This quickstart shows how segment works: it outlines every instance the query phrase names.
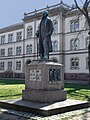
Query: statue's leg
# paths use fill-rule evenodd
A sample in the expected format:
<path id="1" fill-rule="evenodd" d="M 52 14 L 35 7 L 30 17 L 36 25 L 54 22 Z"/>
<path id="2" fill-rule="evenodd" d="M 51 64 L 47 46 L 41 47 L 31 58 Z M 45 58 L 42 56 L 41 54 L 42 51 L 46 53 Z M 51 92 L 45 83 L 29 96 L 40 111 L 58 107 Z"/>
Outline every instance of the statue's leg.
<path id="1" fill-rule="evenodd" d="M 41 52 L 40 57 L 40 59 L 43 59 L 43 54 Z"/>
<path id="2" fill-rule="evenodd" d="M 44 50 L 43 45 L 43 41 L 41 41 L 43 40 L 39 41 L 39 53 L 40 59 L 43 59 L 44 55 Z"/>
<path id="3" fill-rule="evenodd" d="M 49 59 L 49 50 L 48 43 L 48 39 L 45 38 L 43 42 L 44 54 L 44 59 Z"/>

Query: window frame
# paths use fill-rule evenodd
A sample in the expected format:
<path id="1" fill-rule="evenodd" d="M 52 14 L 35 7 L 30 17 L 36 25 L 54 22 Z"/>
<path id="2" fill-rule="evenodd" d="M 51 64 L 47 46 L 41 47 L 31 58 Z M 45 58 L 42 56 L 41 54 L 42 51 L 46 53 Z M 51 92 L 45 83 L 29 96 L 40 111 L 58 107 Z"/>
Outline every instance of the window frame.
<path id="1" fill-rule="evenodd" d="M 4 70 L 5 68 L 5 62 L 0 62 L 0 70 Z"/>
<path id="2" fill-rule="evenodd" d="M 0 56 L 3 57 L 5 56 L 5 49 L 3 48 L 4 49 L 0 49 Z"/>
<path id="3" fill-rule="evenodd" d="M 52 41 L 52 50 L 53 52 L 57 52 L 58 50 L 58 42 L 59 41 L 56 40 Z"/>
<path id="4" fill-rule="evenodd" d="M 56 20 L 53 20 L 53 25 L 54 29 L 53 34 L 57 34 L 58 32 L 58 20 L 54 19 Z"/>
<path id="5" fill-rule="evenodd" d="M 5 44 L 5 35 L 2 35 L 1 38 L 1 45 L 4 44 Z"/>
<path id="6" fill-rule="evenodd" d="M 80 49 L 80 42 L 79 38 L 75 38 L 77 39 L 71 39 L 70 42 L 70 49 L 71 51 L 75 51 Z M 78 45 L 76 44 L 78 41 Z"/>
<path id="7" fill-rule="evenodd" d="M 32 44 L 28 44 L 26 47 L 26 54 L 32 54 L 32 48 L 33 48 Z"/>
<path id="8" fill-rule="evenodd" d="M 12 61 L 8 61 L 8 70 L 10 70 L 11 72 L 12 68 Z"/>
<path id="9" fill-rule="evenodd" d="M 79 19 L 75 19 L 70 21 L 70 32 L 76 32 L 79 31 Z M 78 25 L 78 28 L 76 27 Z M 78 23 L 77 25 L 76 23 Z M 74 24 L 72 25 L 72 24 Z M 73 27 L 72 27 L 73 26 Z"/>
<path id="10" fill-rule="evenodd" d="M 20 31 L 16 33 L 16 41 L 18 42 L 22 40 L 22 31 Z"/>
<path id="11" fill-rule="evenodd" d="M 21 46 L 17 46 L 16 49 L 16 55 L 21 55 L 22 51 L 22 47 Z"/>
<path id="12" fill-rule="evenodd" d="M 74 57 L 70 59 L 70 69 L 74 70 L 78 70 L 79 68 L 79 58 L 77 57 L 74 58 Z M 78 64 L 78 65 L 77 66 L 77 64 Z"/>
<path id="13" fill-rule="evenodd" d="M 13 33 L 9 34 L 8 35 L 8 43 L 12 43 L 13 41 Z"/>
<path id="14" fill-rule="evenodd" d="M 33 35 L 33 27 L 31 25 L 27 27 L 27 39 L 31 38 Z"/>
<path id="15" fill-rule="evenodd" d="M 8 49 L 8 56 L 12 56 L 13 54 L 13 48 L 11 47 L 9 48 Z"/>
<path id="16" fill-rule="evenodd" d="M 21 61 L 16 61 L 16 70 L 21 70 Z"/>

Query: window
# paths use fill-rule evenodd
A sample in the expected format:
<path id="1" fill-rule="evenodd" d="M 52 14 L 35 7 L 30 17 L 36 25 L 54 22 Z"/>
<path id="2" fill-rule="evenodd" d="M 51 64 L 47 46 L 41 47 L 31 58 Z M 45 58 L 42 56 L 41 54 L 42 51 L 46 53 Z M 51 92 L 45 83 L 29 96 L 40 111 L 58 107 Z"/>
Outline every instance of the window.
<path id="1" fill-rule="evenodd" d="M 71 22 L 71 32 L 74 32 L 74 22 Z"/>
<path id="2" fill-rule="evenodd" d="M 79 59 L 77 58 L 75 58 L 75 68 L 78 69 L 79 67 Z"/>
<path id="3" fill-rule="evenodd" d="M 71 69 L 79 69 L 79 58 L 71 58 Z"/>
<path id="4" fill-rule="evenodd" d="M 70 50 L 78 50 L 79 48 L 79 42 L 80 42 L 78 38 L 74 39 L 73 38 L 70 42 Z"/>
<path id="5" fill-rule="evenodd" d="M 76 20 L 71 21 L 70 28 L 71 28 L 71 32 L 74 32 L 79 30 L 79 22 L 76 18 Z"/>
<path id="6" fill-rule="evenodd" d="M 78 50 L 79 48 L 79 39 L 77 39 L 79 38 L 75 39 L 75 50 Z"/>
<path id="7" fill-rule="evenodd" d="M 21 46 L 17 47 L 16 48 L 16 55 L 21 55 Z"/>
<path id="8" fill-rule="evenodd" d="M 12 48 L 8 48 L 8 56 L 12 56 L 13 54 L 13 48 L 11 47 Z"/>
<path id="9" fill-rule="evenodd" d="M 54 40 L 56 41 L 52 41 L 52 50 L 54 51 L 58 51 L 58 41 Z"/>
<path id="10" fill-rule="evenodd" d="M 71 68 L 74 68 L 75 66 L 75 61 L 73 57 L 71 60 Z"/>
<path id="11" fill-rule="evenodd" d="M 12 70 L 12 61 L 11 61 L 9 62 L 8 63 L 8 70 Z"/>
<path id="12" fill-rule="evenodd" d="M 88 49 L 89 41 L 89 35 L 86 39 L 86 49 Z"/>
<path id="13" fill-rule="evenodd" d="M 13 34 L 9 34 L 8 37 L 8 43 L 11 43 L 13 40 Z"/>
<path id="14" fill-rule="evenodd" d="M 16 70 L 21 70 L 21 61 L 16 61 Z"/>
<path id="15" fill-rule="evenodd" d="M 33 33 L 33 29 L 32 26 L 29 26 L 27 29 L 27 38 L 31 38 Z"/>
<path id="16" fill-rule="evenodd" d="M 70 42 L 70 50 L 74 50 L 75 48 L 74 44 L 74 40 L 73 38 Z"/>
<path id="17" fill-rule="evenodd" d="M 5 35 L 1 36 L 1 44 L 4 44 L 5 42 Z"/>
<path id="18" fill-rule="evenodd" d="M 0 56 L 5 56 L 5 49 L 1 49 L 0 52 Z"/>
<path id="19" fill-rule="evenodd" d="M 0 62 L 0 70 L 4 70 L 4 62 Z"/>
<path id="20" fill-rule="evenodd" d="M 53 31 L 54 34 L 58 33 L 58 21 L 56 20 L 53 21 L 54 33 Z"/>
<path id="21" fill-rule="evenodd" d="M 17 32 L 16 42 L 17 41 L 21 41 L 22 39 L 22 32 Z"/>
<path id="22" fill-rule="evenodd" d="M 75 21 L 74 25 L 75 23 L 75 31 L 78 31 L 79 29 L 79 22 L 77 21 Z"/>
<path id="23" fill-rule="evenodd" d="M 32 45 L 30 44 L 31 45 L 27 45 L 26 48 L 26 54 L 31 54 L 32 52 Z"/>

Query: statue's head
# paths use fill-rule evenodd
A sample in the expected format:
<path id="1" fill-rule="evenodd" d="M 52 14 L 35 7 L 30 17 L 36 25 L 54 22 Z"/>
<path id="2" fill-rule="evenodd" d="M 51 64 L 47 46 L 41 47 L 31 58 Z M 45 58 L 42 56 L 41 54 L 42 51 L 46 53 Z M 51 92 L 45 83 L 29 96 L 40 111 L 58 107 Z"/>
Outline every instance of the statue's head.
<path id="1" fill-rule="evenodd" d="M 44 18 L 45 16 L 45 19 L 48 15 L 48 11 L 43 11 L 42 13 Z"/>

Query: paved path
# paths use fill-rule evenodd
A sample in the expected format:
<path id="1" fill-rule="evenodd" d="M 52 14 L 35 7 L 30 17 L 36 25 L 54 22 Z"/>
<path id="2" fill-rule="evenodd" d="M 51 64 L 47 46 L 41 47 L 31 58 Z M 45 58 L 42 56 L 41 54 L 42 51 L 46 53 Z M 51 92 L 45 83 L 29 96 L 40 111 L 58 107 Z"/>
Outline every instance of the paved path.
<path id="1" fill-rule="evenodd" d="M 46 117 L 40 116 L 35 114 L 24 112 L 22 112 L 18 111 L 20 112 L 16 111 L 7 109 L 4 109 L 0 108 L 0 120 L 90 120 L 90 107 L 88 108 L 87 108 L 79 110 L 74 111 L 61 114 L 54 115 Z"/>

